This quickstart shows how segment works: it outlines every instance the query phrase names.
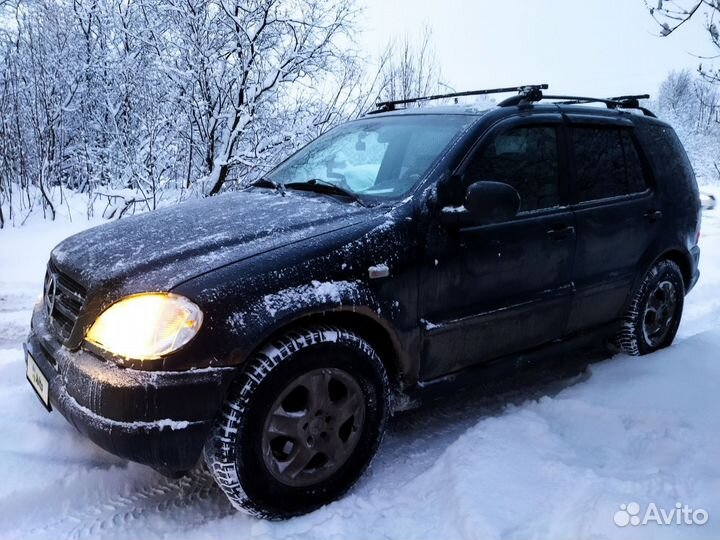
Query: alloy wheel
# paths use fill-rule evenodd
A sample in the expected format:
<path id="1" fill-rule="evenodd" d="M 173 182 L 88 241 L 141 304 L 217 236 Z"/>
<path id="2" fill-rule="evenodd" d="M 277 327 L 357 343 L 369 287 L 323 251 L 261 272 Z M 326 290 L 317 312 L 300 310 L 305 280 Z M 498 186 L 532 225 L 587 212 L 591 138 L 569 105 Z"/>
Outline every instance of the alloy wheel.
<path id="1" fill-rule="evenodd" d="M 262 456 L 269 473 L 283 484 L 296 487 L 303 487 L 315 484 L 329 477 L 346 463 L 356 446 L 363 426 L 366 405 L 363 392 L 356 379 L 345 371 L 337 368 L 323 368 L 306 372 L 289 383 L 272 405 L 266 418 L 262 435 Z"/>
<path id="2" fill-rule="evenodd" d="M 677 298 L 677 293 L 674 285 L 669 281 L 660 281 L 649 295 L 645 308 L 643 319 L 643 331 L 646 342 L 653 347 L 659 346 L 665 339 L 669 333 L 676 316 Z"/>

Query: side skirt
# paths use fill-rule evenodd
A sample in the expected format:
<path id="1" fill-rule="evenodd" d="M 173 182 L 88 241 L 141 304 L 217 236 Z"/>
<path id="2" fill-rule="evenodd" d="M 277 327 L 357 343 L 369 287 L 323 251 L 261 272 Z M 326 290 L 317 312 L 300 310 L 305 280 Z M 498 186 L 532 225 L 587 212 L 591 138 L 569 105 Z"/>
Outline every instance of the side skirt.
<path id="1" fill-rule="evenodd" d="M 611 337 L 615 334 L 618 323 L 613 322 L 594 329 L 576 334 L 527 351 L 499 358 L 490 362 L 470 367 L 432 380 L 420 381 L 417 385 L 406 389 L 396 398 L 394 410 L 397 412 L 416 408 L 430 401 L 458 392 L 468 391 L 490 395 L 523 388 L 541 380 L 552 380 L 577 375 L 585 370 L 589 364 L 611 357 L 616 351 L 610 343 Z"/>

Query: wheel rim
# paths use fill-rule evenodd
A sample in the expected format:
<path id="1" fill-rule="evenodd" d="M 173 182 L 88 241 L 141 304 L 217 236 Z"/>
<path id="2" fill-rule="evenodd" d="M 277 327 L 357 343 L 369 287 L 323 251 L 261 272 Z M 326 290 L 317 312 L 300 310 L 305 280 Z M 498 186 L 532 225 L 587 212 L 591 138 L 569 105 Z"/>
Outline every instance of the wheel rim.
<path id="1" fill-rule="evenodd" d="M 324 368 L 310 371 L 298 377 L 287 386 L 272 405 L 265 421 L 262 436 L 262 451 L 264 463 L 271 475 L 283 484 L 298 487 L 313 485 L 329 477 L 347 462 L 358 442 L 365 416 L 365 401 L 363 392 L 355 378 L 343 370 L 335 368 Z"/>
<path id="2" fill-rule="evenodd" d="M 677 293 L 674 285 L 668 281 L 661 281 L 655 287 L 649 296 L 646 304 L 643 321 L 643 331 L 646 342 L 653 347 L 660 346 L 664 341 L 670 332 L 676 317 L 677 297 Z"/>

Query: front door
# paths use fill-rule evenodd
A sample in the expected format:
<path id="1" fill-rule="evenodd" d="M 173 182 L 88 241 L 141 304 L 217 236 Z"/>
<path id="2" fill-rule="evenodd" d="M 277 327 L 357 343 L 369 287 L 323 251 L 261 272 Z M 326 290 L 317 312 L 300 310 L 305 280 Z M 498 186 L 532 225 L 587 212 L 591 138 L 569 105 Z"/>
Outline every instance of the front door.
<path id="1" fill-rule="evenodd" d="M 485 180 L 505 182 L 516 188 L 521 198 L 521 208 L 517 217 L 503 223 L 455 228 L 439 225 L 429 233 L 420 283 L 420 306 L 423 340 L 420 378 L 424 380 L 436 378 L 475 364 L 481 363 L 549 342 L 564 335 L 573 295 L 571 275 L 576 240 L 573 213 L 567 208 L 564 176 L 561 172 L 560 137 L 562 120 L 559 115 L 545 115 L 540 120 L 512 120 L 492 130 L 461 169 L 464 184 Z"/>

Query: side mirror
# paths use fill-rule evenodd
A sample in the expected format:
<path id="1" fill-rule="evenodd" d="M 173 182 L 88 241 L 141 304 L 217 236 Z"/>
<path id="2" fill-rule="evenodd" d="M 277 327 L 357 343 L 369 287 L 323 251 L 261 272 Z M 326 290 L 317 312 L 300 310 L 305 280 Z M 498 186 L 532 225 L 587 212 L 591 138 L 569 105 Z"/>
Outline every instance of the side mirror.
<path id="1" fill-rule="evenodd" d="M 505 183 L 490 181 L 479 181 L 470 185 L 467 190 L 464 205 L 467 210 L 474 218 L 482 223 L 492 223 L 510 220 L 516 216 L 519 210 L 521 201 L 519 193 L 511 186 Z"/>
<path id="2" fill-rule="evenodd" d="M 519 210 L 521 201 L 519 193 L 510 185 L 503 183 L 491 181 L 479 181 L 470 185 L 466 192 L 463 207 L 444 207 L 441 215 L 443 222 L 448 225 L 465 226 L 481 225 L 507 221 L 515 217 Z"/>

